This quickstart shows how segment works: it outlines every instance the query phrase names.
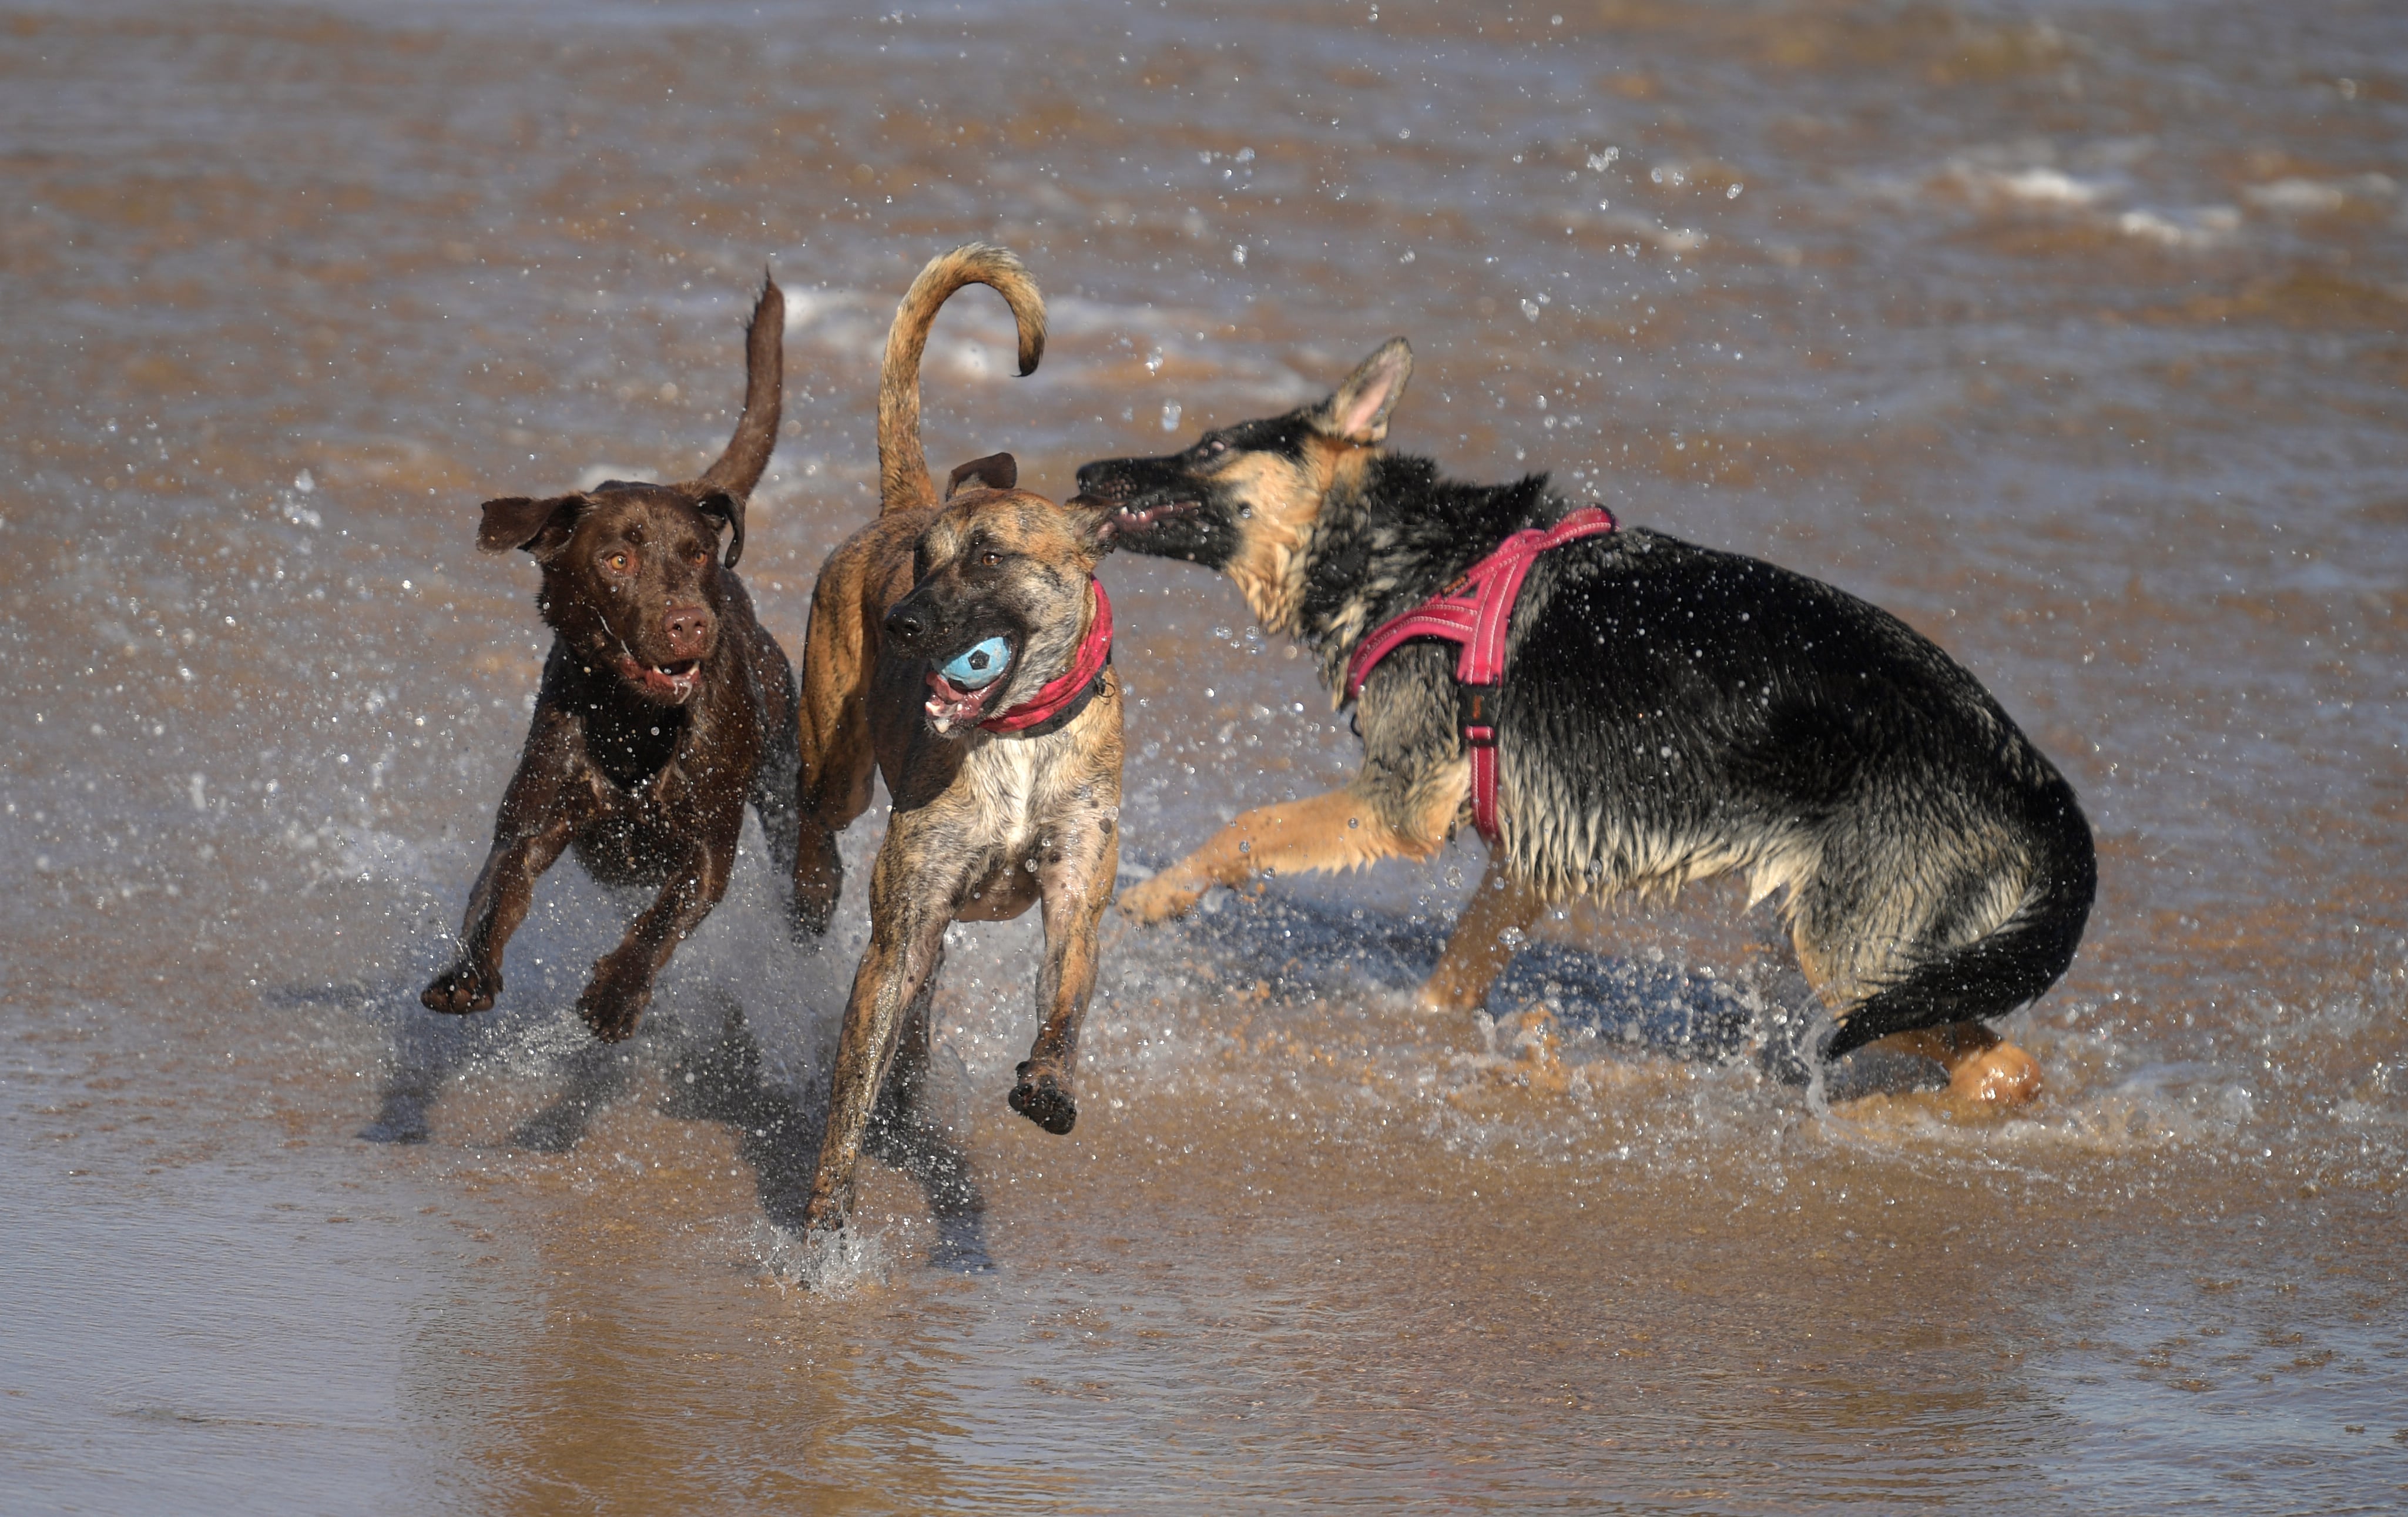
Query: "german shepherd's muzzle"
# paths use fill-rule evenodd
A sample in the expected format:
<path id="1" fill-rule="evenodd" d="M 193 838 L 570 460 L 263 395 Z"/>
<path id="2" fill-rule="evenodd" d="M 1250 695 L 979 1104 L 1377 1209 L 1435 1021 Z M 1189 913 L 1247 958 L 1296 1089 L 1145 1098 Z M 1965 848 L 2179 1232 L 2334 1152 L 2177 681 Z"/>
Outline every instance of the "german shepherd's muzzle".
<path id="1" fill-rule="evenodd" d="M 1765 563 L 1634 528 L 1567 542 L 1536 558 L 1512 612 L 1503 677 L 1487 695 L 1498 769 L 1498 833 L 1485 878 L 1421 996 L 1430 1008 L 1478 1007 L 1523 930 L 1552 902 L 1629 890 L 1668 894 L 1687 881 L 1742 870 L 1757 901 L 1776 893 L 1799 964 L 1839 1026 L 1816 1052 L 1832 1059 L 1883 1036 L 1943 1063 L 1959 1096 L 2011 1105 L 2038 1093 L 2038 1067 L 1983 1026 L 2042 994 L 2071 963 L 2095 891 L 2093 840 L 2070 786 L 1970 673 L 1898 619 L 1838 589 Z M 1197 562 L 1235 580 L 1264 627 L 1301 641 L 1342 700 L 1349 658 L 1374 628 L 1434 598 L 1517 530 L 1555 526 L 1574 508 L 1539 475 L 1497 487 L 1444 480 L 1428 460 L 1382 451 L 1389 415 L 1412 370 L 1409 348 L 1394 340 L 1318 406 L 1209 432 L 1181 454 L 1088 463 L 1073 503 L 1110 509 L 1115 547 Z M 1122 897 L 1123 911 L 1148 922 L 1183 914 L 1207 889 L 1268 873 L 1354 868 L 1387 857 L 1428 858 L 1465 817 L 1471 776 L 1451 643 L 1407 641 L 1370 672 L 1356 711 L 1368 761 L 1344 790 L 1246 813 L 1192 855 Z M 1779 1019 L 1794 1031 L 1817 1008 L 1802 992 Z"/>
<path id="2" fill-rule="evenodd" d="M 953 920 L 1012 918 L 1041 900 L 1047 953 L 1037 989 L 1041 1025 L 1008 1102 L 1050 1134 L 1072 1130 L 1079 1029 L 1096 980 L 1100 922 L 1117 871 L 1122 744 L 1120 689 L 1108 663 L 1110 602 L 1094 578 L 1107 512 L 1068 509 L 1016 487 L 1016 465 L 1000 454 L 962 466 L 941 503 L 926 471 L 918 433 L 918 361 L 936 311 L 954 289 L 978 282 L 1003 293 L 1020 323 L 1022 373 L 1034 369 L 1044 341 L 1042 299 L 1016 258 L 1002 250 L 971 244 L 931 261 L 913 282 L 890 330 L 881 393 L 882 515 L 831 554 L 816 583 L 804 657 L 796 901 L 806 927 L 824 932 L 842 885 L 837 834 L 869 805 L 873 773 L 883 773 L 893 808 L 870 881 L 871 940 L 857 971 L 839 1041 L 828 1125 L 806 1215 L 812 1227 L 837 1228 L 849 1212 L 859 1152 L 882 1091 L 896 1120 L 913 1125 L 930 1043 L 929 1009 Z"/>

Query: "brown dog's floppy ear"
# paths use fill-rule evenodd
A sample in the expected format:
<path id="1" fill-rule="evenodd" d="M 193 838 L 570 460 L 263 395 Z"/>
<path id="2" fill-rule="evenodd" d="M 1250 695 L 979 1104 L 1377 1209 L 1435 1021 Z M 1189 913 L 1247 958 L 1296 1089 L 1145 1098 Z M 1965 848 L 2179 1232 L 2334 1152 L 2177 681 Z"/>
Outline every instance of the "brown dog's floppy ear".
<path id="1" fill-rule="evenodd" d="M 564 542 L 574 522 L 576 510 L 585 504 L 585 496 L 572 495 L 548 498 L 503 498 L 484 501 L 477 545 L 485 552 L 501 552 L 522 547 L 538 556 L 559 545 L 559 541 L 544 542 L 551 535 Z"/>
<path id="2" fill-rule="evenodd" d="M 975 480 L 985 486 L 996 490 L 1008 491 L 1016 487 L 1017 474 L 1016 459 L 1009 452 L 1000 452 L 959 465 L 950 474 L 944 498 L 950 499 L 968 480 Z"/>
<path id="3" fill-rule="evenodd" d="M 717 520 L 729 536 L 724 561 L 725 567 L 733 569 L 740 557 L 745 544 L 745 500 L 730 491 L 714 489 L 706 491 L 694 504 L 695 511 L 707 518 Z"/>
<path id="4" fill-rule="evenodd" d="M 1390 412 L 1402 394 L 1412 371 L 1412 361 L 1409 344 L 1400 337 L 1392 339 L 1369 357 L 1313 414 L 1316 430 L 1359 446 L 1371 446 L 1384 441 Z"/>

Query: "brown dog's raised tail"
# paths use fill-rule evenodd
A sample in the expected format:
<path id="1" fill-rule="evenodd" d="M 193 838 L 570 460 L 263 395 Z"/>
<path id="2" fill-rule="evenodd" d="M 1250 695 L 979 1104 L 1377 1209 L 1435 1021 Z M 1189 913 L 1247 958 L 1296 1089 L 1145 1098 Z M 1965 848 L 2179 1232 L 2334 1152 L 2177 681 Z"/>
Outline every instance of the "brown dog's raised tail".
<path id="1" fill-rule="evenodd" d="M 1019 372 L 1023 377 L 1036 370 L 1045 347 L 1046 321 L 1043 298 L 1018 257 L 1007 249 L 971 242 L 931 259 L 916 277 L 901 301 L 889 335 L 882 369 L 878 413 L 878 441 L 881 468 L 881 514 L 939 504 L 924 458 L 920 433 L 921 411 L 919 375 L 928 333 L 939 310 L 952 294 L 969 283 L 986 284 L 1003 296 L 1017 322 Z"/>
<path id="2" fill-rule="evenodd" d="M 738 562 L 744 543 L 744 509 L 773 452 L 781 412 L 784 300 L 773 278 L 766 277 L 746 329 L 747 378 L 744 408 L 729 442 L 717 460 L 686 488 L 698 495 L 723 491 L 729 501 L 729 541 L 724 561 L 731 569 Z"/>

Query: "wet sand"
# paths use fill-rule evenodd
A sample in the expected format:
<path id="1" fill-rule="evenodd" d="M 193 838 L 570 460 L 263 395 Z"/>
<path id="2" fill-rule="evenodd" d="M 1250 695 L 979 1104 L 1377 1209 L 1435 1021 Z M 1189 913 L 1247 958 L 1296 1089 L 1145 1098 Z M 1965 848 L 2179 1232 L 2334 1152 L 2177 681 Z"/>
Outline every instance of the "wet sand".
<path id="1" fill-rule="evenodd" d="M 0 645 L 16 678 L 0 758 L 0 1461 L 10 1510 L 802 1510 L 1371 1509 L 2379 1511 L 2408 1499 L 2401 1192 L 2408 1150 L 2408 22 L 2385 7 L 1600 6 L 1506 16 L 1422 5 L 1226 7 L 1210 16 L 1079 2 L 858 16 L 753 6 L 22 5 L 0 20 Z M 1066 493 L 1074 467 L 1311 399 L 1392 333 L 1418 357 L 1393 441 L 1481 480 L 1543 468 L 1631 520 L 1824 577 L 1902 614 L 1982 677 L 2076 784 L 2100 835 L 2100 903 L 2066 981 L 2006 1025 L 2050 1081 L 2027 1117 L 1980 1123 L 1903 1097 L 1829 1107 L 1729 1056 L 1755 934 L 1727 887 L 1552 921 L 1473 1023 L 1404 1010 L 1481 856 L 1215 899 L 1193 923 L 1110 941 L 1074 1135 L 1049 1139 L 1002 1105 L 1032 1026 L 1032 924 L 961 928 L 941 1000 L 940 1082 L 978 1206 L 868 1164 L 856 1249 L 830 1258 L 793 1236 L 860 907 L 816 954 L 785 946 L 757 850 L 622 1058 L 596 1055 L 569 1007 L 631 905 L 563 864 L 511 953 L 503 1004 L 466 1022 L 423 1013 L 521 737 L 544 644 L 526 562 L 475 553 L 475 503 L 613 476 L 680 477 L 718 451 L 740 396 L 738 331 L 765 262 L 789 289 L 788 426 L 752 513 L 744 577 L 791 652 L 818 559 L 872 510 L 874 359 L 894 298 L 926 254 L 975 236 L 1020 250 L 1053 300 L 1045 367 L 1014 380 L 1001 303 L 970 291 L 941 318 L 927 369 L 932 463 L 1010 448 L 1033 488 Z M 1129 688 L 1128 853 L 1159 863 L 1242 807 L 1332 786 L 1357 750 L 1310 674 L 1222 583 L 1184 565 L 1108 560 Z"/>

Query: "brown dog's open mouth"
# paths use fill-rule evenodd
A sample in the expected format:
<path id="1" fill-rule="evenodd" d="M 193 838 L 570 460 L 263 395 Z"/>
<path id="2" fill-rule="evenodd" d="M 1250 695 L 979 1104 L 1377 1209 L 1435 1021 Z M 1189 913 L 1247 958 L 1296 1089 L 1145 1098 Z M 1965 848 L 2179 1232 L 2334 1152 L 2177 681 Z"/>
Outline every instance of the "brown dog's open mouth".
<path id="1" fill-rule="evenodd" d="M 681 660 L 661 665 L 644 665 L 630 657 L 622 656 L 616 661 L 620 675 L 651 698 L 665 703 L 681 705 L 691 697 L 698 686 L 701 659 Z"/>

